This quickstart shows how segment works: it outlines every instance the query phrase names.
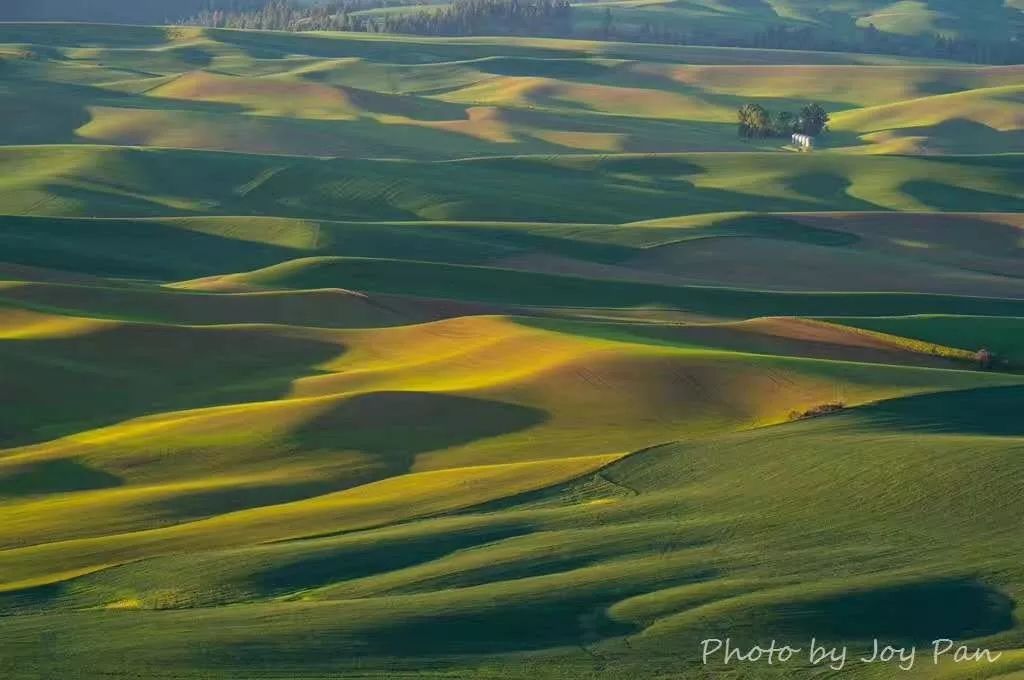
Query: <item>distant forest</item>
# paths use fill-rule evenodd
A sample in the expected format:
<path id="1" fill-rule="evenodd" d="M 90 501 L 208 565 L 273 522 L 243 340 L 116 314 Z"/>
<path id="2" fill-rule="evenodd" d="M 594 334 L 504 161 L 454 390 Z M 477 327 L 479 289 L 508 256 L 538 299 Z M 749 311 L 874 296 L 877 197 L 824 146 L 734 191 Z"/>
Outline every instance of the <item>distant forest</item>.
<path id="1" fill-rule="evenodd" d="M 611 7 L 596 21 L 575 21 L 581 12 L 569 5 L 569 0 L 459 0 L 435 7 L 423 6 L 423 0 L 326 0 L 317 4 L 301 3 L 296 0 L 0 0 L 0 20 L 53 19 L 104 21 L 120 23 L 174 23 L 215 27 L 301 31 L 328 30 L 446 36 L 491 34 L 526 35 L 607 39 L 624 41 L 696 45 L 838 51 L 954 59 L 969 62 L 993 64 L 1024 64 L 1024 39 L 990 40 L 923 35 L 913 36 L 883 32 L 871 26 L 839 32 L 823 28 L 783 26 L 733 34 L 699 30 L 669 30 L 653 21 L 644 25 L 621 25 Z M 408 11 L 366 12 L 370 10 L 408 6 Z"/>
<path id="2" fill-rule="evenodd" d="M 228 0 L 213 9 L 207 9 L 185 19 L 180 23 L 210 27 L 299 31 L 327 30 L 445 36 L 500 34 L 548 36 L 567 36 L 572 33 L 571 10 L 568 0 L 457 0 L 451 5 L 424 8 L 419 0 L 340 0 L 318 5 L 302 5 L 286 0 L 274 0 L 250 7 L 248 0 Z M 367 10 L 402 6 L 417 7 L 415 11 L 374 14 L 354 14 Z"/>
<path id="3" fill-rule="evenodd" d="M 435 7 L 424 6 L 422 0 L 334 0 L 316 5 L 300 4 L 292 0 L 215 0 L 206 9 L 184 19 L 180 23 L 213 27 L 270 29 L 291 31 L 336 30 L 442 36 L 494 34 L 525 35 L 607 39 L 631 42 L 783 49 L 852 52 L 951 59 L 968 62 L 992 64 L 1024 64 L 1024 40 L 995 41 L 934 36 L 910 36 L 883 32 L 872 26 L 856 29 L 841 38 L 824 29 L 778 27 L 737 35 L 667 30 L 652 22 L 638 27 L 620 28 L 612 8 L 608 8 L 596 28 L 581 31 L 574 19 L 574 9 L 567 0 L 455 0 L 452 4 Z M 366 10 L 401 6 L 416 7 L 407 12 L 362 13 Z"/>

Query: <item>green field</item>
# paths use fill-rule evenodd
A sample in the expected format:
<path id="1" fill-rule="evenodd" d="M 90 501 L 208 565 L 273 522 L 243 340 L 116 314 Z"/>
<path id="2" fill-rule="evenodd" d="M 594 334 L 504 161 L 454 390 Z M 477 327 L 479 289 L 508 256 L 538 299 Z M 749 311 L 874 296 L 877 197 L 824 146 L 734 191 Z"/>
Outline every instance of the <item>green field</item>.
<path id="1" fill-rule="evenodd" d="M 1024 490 L 1024 69 L 862 55 L 522 38 L 427 38 L 12 22 L 0 27 L 0 678 L 65 678 L 694 679 L 709 678 L 1018 679 L 1024 677 L 1022 509 Z M 786 664 L 700 662 L 701 640 L 722 637 L 741 644 L 845 645 L 862 656 L 875 640 L 921 648 L 913 669 L 852 661 L 839 673 L 800 657 Z M 781 140 L 738 140 L 734 112 L 745 101 L 789 109 L 818 100 L 834 118 L 814 153 L 795 153 Z M 920 21 L 990 32 L 1002 25 L 994 10 L 967 16 L 956 2 L 846 2 L 841 16 L 916 32 Z M 665 2 L 673 16 L 758 22 L 831 20 L 807 2 Z M 1001 652 L 998 662 L 931 663 L 931 641 L 942 637 Z M 996 357 L 987 371 L 974 358 L 983 346 Z"/>
<path id="2" fill-rule="evenodd" d="M 535 154 L 778 150 L 780 141 L 743 142 L 735 136 L 735 110 L 750 100 L 772 109 L 793 109 L 809 99 L 824 102 L 836 119 L 828 147 L 866 153 L 989 153 L 1024 152 L 1022 67 L 978 67 L 939 62 L 903 62 L 887 56 L 605 43 L 566 40 L 462 38 L 449 40 L 356 34 L 253 34 L 229 30 L 118 28 L 125 35 L 106 39 L 112 28 L 68 25 L 61 40 L 51 40 L 45 24 L 0 24 L 0 116 L 0 142 L 7 145 L 68 143 L 208 149 L 263 154 L 430 160 L 476 156 Z"/>

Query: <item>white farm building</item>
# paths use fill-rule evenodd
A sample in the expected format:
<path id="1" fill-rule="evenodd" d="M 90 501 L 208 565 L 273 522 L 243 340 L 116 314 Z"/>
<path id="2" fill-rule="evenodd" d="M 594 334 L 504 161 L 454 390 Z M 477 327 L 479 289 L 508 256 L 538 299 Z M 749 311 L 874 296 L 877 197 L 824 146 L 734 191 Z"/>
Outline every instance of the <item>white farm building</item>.
<path id="1" fill-rule="evenodd" d="M 809 135 L 798 133 L 792 134 L 792 141 L 793 145 L 802 150 L 810 150 L 814 148 L 814 137 Z"/>

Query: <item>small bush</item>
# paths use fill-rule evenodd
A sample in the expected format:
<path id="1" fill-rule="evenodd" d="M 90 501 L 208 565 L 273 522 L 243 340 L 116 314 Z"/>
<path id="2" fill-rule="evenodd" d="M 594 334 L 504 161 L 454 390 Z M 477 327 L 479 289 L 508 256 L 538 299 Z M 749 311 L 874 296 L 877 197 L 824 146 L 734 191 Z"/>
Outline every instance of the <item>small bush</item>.
<path id="1" fill-rule="evenodd" d="M 845 409 L 845 404 L 841 402 L 831 402 L 819 405 L 805 411 L 791 411 L 789 415 L 789 420 L 794 421 L 823 416 Z"/>

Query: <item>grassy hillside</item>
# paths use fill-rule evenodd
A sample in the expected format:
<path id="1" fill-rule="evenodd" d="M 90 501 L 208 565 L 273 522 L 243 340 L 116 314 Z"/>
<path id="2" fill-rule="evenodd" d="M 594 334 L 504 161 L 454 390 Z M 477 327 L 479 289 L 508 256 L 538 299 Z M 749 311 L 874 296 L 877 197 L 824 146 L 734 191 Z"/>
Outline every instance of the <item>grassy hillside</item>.
<path id="1" fill-rule="evenodd" d="M 8 214 L 38 216 L 135 217 L 225 215 L 276 215 L 307 219 L 547 221 L 552 214 L 567 222 L 620 223 L 689 214 L 734 211 L 973 211 L 1014 212 L 1024 206 L 1024 190 L 1019 180 L 1024 154 L 942 158 L 817 154 L 718 153 L 714 154 L 529 156 L 464 159 L 448 162 L 372 159 L 321 159 L 110 147 L 37 146 L 0 148 L 0 203 Z"/>
<path id="2" fill-rule="evenodd" d="M 244 31 L 134 28 L 105 29 L 99 26 L 0 24 L 0 101 L 4 102 L 0 141 L 5 144 L 77 143 L 167 147 L 300 155 L 434 159 L 486 155 L 629 152 L 780 150 L 782 141 L 742 142 L 735 133 L 736 108 L 749 101 L 775 110 L 793 110 L 810 100 L 821 101 L 836 117 L 835 131 L 827 146 L 853 146 L 867 152 L 905 152 L 920 147 L 932 152 L 969 153 L 1021 151 L 1020 67 L 969 67 L 936 62 L 911 66 L 893 58 L 799 52 L 622 44 L 524 38 L 506 41 L 495 55 L 495 39 L 381 38 L 362 34 L 267 34 L 256 40 Z"/>
<path id="3" fill-rule="evenodd" d="M 805 645 L 813 638 L 864 654 L 874 638 L 922 648 L 910 678 L 1014 678 L 1024 671 L 1019 515 L 1024 297 L 1020 69 L 849 55 L 521 38 L 450 39 L 58 24 L 0 24 L 0 677 L 473 679 L 831 678 L 810 663 L 701 665 L 699 641 L 708 637 Z M 831 14 L 782 0 L 762 3 L 690 2 L 641 9 L 714 22 L 877 22 L 919 31 L 916 15 L 981 31 L 956 3 L 844 3 Z M 814 153 L 794 153 L 781 140 L 739 141 L 734 110 L 747 101 L 787 110 L 820 100 L 834 119 Z M 998 663 L 932 664 L 924 658 L 937 636 L 1003 652 Z M 842 674 L 865 680 L 893 678 L 894 667 L 851 663 Z M 982 346 L 996 354 L 990 371 L 975 360 Z"/>

